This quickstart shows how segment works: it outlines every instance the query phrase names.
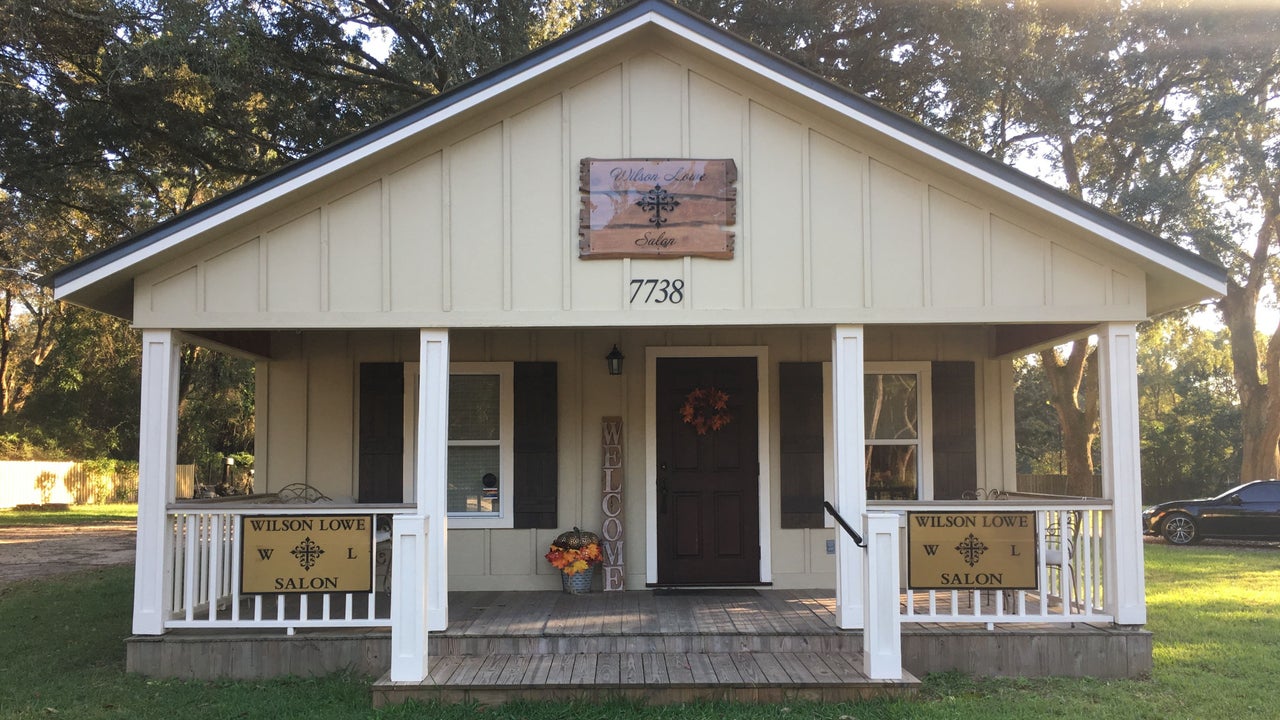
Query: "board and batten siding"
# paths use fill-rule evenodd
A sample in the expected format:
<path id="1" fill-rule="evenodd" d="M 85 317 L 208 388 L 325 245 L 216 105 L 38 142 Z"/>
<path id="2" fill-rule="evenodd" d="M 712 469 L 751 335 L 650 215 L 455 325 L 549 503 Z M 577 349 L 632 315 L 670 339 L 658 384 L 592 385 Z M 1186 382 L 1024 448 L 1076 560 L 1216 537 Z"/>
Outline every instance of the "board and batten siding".
<path id="1" fill-rule="evenodd" d="M 886 144 L 796 97 L 769 95 L 768 88 L 672 46 L 659 52 L 632 48 L 603 62 L 573 69 L 416 139 L 373 163 L 338 174 L 308 194 L 248 219 L 136 278 L 134 322 L 140 327 L 369 327 L 599 326 L 865 322 L 1039 322 L 1145 318 L 1145 276 L 1140 268 L 1068 231 L 1032 206 L 978 188 Z M 733 259 L 578 259 L 579 163 L 585 157 L 660 157 L 733 158 L 740 171 Z M 631 301 L 632 279 L 682 280 L 686 291 L 680 304 Z"/>

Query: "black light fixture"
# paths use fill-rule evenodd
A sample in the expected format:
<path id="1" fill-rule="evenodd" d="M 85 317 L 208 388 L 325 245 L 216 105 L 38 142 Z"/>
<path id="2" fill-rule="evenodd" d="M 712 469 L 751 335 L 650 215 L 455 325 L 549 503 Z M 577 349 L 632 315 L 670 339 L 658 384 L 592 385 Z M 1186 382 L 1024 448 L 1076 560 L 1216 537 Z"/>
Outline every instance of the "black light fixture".
<path id="1" fill-rule="evenodd" d="M 612 350 L 605 358 L 607 363 L 609 374 L 613 376 L 621 375 L 624 356 L 614 343 Z"/>

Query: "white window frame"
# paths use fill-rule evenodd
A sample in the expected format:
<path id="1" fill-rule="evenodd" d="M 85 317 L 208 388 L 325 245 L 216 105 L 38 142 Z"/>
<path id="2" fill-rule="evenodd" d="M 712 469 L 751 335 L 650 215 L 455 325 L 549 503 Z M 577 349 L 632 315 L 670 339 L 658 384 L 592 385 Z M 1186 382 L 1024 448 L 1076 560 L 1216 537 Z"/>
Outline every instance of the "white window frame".
<path id="1" fill-rule="evenodd" d="M 453 362 L 449 369 L 450 377 L 457 375 L 498 375 L 500 382 L 499 440 L 499 511 L 495 513 L 471 512 L 447 512 L 448 528 L 485 528 L 508 529 L 513 527 L 514 521 L 513 497 L 514 441 L 514 365 L 509 362 Z M 448 440 L 447 446 L 491 446 L 493 441 L 460 441 Z M 447 478 L 441 478 L 441 482 L 447 482 Z"/>
<path id="2" fill-rule="evenodd" d="M 866 376 L 892 374 L 904 375 L 913 374 L 917 377 L 917 394 L 919 429 L 918 438 L 914 441 L 904 441 L 900 440 L 886 441 L 878 440 L 873 442 L 867 438 L 863 438 L 864 445 L 884 446 L 897 445 L 918 445 L 917 499 L 921 501 L 933 500 L 933 446 L 931 381 L 932 363 L 925 361 L 895 361 L 893 362 L 865 362 L 864 367 L 864 383 Z"/>

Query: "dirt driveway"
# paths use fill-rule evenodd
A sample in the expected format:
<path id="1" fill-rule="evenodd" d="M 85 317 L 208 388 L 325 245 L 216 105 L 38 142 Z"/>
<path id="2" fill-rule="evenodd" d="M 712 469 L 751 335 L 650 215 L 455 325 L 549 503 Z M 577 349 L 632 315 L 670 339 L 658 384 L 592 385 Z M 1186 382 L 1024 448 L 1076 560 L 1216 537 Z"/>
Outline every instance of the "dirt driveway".
<path id="1" fill-rule="evenodd" d="M 136 524 L 130 522 L 80 526 L 37 526 L 0 528 L 0 588 L 20 580 L 53 576 L 100 566 L 130 564 L 134 561 Z"/>

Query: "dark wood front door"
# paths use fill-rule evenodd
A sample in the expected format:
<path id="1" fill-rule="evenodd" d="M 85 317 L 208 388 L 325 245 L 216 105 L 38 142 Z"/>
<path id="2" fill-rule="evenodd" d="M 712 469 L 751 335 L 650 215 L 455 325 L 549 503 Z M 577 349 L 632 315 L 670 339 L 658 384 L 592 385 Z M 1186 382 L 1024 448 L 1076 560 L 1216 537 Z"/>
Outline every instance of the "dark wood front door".
<path id="1" fill-rule="evenodd" d="M 758 432 L 757 374 L 755 358 L 658 358 L 657 367 L 656 405 L 658 518 L 657 523 L 658 583 L 667 585 L 750 583 L 759 581 Z M 713 389 L 729 396 L 724 411 L 716 411 L 704 398 Z M 703 397 L 694 397 L 694 421 L 702 420 L 702 431 L 681 412 L 695 390 L 704 390 Z"/>

